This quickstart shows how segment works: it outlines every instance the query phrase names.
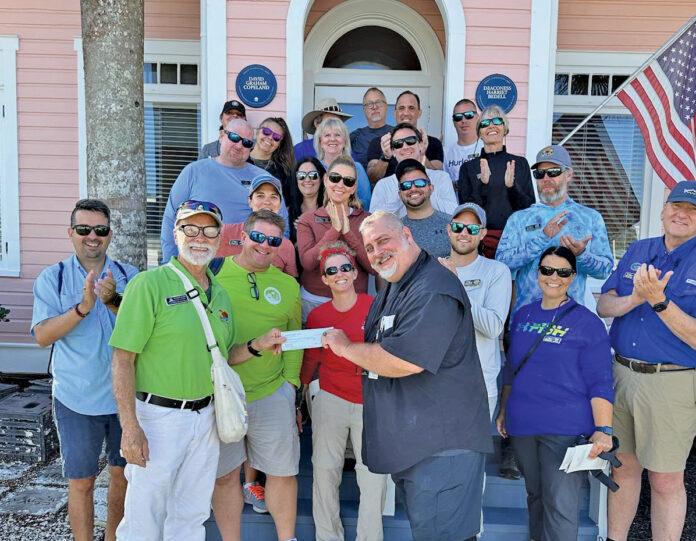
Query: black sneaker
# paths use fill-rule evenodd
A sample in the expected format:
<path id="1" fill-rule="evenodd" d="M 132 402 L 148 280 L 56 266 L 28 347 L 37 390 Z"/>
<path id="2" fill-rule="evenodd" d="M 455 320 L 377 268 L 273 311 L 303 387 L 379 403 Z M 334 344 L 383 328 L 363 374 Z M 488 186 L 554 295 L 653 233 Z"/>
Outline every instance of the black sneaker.
<path id="1" fill-rule="evenodd" d="M 519 480 L 521 477 L 521 473 L 515 456 L 511 449 L 504 449 L 501 462 L 498 473 L 499 477 L 512 480 Z"/>

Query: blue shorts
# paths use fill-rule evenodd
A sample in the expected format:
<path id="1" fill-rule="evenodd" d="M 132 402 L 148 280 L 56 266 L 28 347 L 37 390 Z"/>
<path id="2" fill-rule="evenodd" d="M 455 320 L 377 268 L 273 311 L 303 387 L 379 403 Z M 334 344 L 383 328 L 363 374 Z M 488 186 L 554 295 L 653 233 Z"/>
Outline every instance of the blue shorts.
<path id="1" fill-rule="evenodd" d="M 121 428 L 117 414 L 101 415 L 86 415 L 75 412 L 54 398 L 53 412 L 60 443 L 60 449 L 63 466 L 63 475 L 70 479 L 78 479 L 96 476 L 99 471 L 99 459 L 105 440 L 107 460 L 110 466 L 125 467 L 126 461 L 120 456 Z"/>
<path id="2" fill-rule="evenodd" d="M 485 454 L 471 451 L 455 451 L 456 454 L 436 455 L 427 458 L 407 469 L 391 475 L 406 509 L 414 541 L 459 541 L 475 536 L 480 530 L 485 461 Z"/>

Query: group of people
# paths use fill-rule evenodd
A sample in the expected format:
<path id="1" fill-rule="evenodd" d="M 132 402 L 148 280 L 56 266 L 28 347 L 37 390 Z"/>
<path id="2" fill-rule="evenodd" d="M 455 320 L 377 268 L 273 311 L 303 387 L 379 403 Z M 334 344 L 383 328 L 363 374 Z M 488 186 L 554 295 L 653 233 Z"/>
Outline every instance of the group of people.
<path id="1" fill-rule="evenodd" d="M 303 400 L 311 410 L 314 518 L 317 541 L 344 540 L 338 493 L 347 445 L 351 443 L 360 493 L 357 541 L 381 541 L 387 474 L 394 480 L 416 541 L 473 540 L 480 533 L 485 454 L 492 452 L 491 422 L 512 445 L 527 488 L 531 541 L 576 539 L 582 474 L 558 471 L 566 449 L 584 436 L 593 444 L 590 457 L 617 448 L 623 465 L 612 473 L 621 488 L 609 499 L 609 538 L 624 541 L 637 507 L 642 468 L 651 471 L 654 539 L 679 539 L 685 512 L 684 467 L 696 430 L 696 276 L 692 276 L 696 255 L 696 181 L 682 181 L 670 193 L 662 213 L 665 236 L 634 242 L 616 269 L 602 216 L 567 195 L 574 169 L 568 151 L 554 144 L 540 150 L 533 165 L 505 150 L 508 120 L 497 106 L 479 111 L 471 99 L 456 102 L 452 117 L 458 140 L 447 147 L 418 127 L 421 107 L 418 95 L 405 90 L 395 102 L 396 127 L 386 125 L 387 100 L 379 89 L 369 88 L 362 101 L 368 126 L 348 134 L 345 114 L 334 100 L 325 100 L 303 118 L 303 129 L 314 136 L 294 146 L 283 118 L 267 118 L 255 130 L 246 122 L 244 106 L 234 99 L 223 106 L 219 139 L 202 147 L 201 159 L 186 166 L 172 187 L 161 224 L 162 266 L 142 272 L 105 255 L 113 233 L 109 208 L 99 200 L 79 200 L 67 230 L 76 254 L 44 270 L 35 282 L 32 332 L 41 346 L 53 344 L 54 402 L 65 476 L 69 479 L 69 518 L 76 540 L 92 539 L 92 494 L 103 441 L 111 473 L 106 540 L 205 539 L 203 524 L 212 508 L 224 541 L 240 541 L 244 502 L 273 517 L 279 541 L 294 541 Z M 241 442 L 221 444 L 216 435 L 210 352 L 193 299 L 199 297 L 219 347 L 241 379 L 246 393 L 249 432 Z M 323 328 L 322 347 L 284 351 L 285 331 Z M 615 318 L 609 336 L 586 292 L 586 278 L 607 279 L 596 307 L 599 316 Z M 317 379 L 319 392 L 307 393 L 307 386 Z M 177 272 L 187 276 L 194 288 L 185 287 Z"/>

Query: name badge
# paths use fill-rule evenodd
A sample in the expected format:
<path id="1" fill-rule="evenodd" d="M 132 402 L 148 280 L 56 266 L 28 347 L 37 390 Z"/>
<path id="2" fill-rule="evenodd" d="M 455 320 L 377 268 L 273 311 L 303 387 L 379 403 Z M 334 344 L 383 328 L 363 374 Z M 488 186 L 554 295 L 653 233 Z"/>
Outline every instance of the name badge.
<path id="1" fill-rule="evenodd" d="M 379 376 L 375 373 L 371 371 L 369 371 L 368 374 L 368 378 L 371 379 L 377 380 Z"/>
<path id="2" fill-rule="evenodd" d="M 395 315 L 389 315 L 387 316 L 383 316 L 380 323 L 380 329 L 381 331 L 385 331 L 391 329 L 393 326 Z"/>
<path id="3" fill-rule="evenodd" d="M 465 280 L 464 282 L 464 286 L 467 287 L 477 287 L 481 285 L 481 280 L 479 279 L 473 279 L 471 280 Z"/>
<path id="4" fill-rule="evenodd" d="M 533 231 L 541 228 L 541 224 L 539 223 L 535 224 L 526 226 L 526 231 Z"/>
<path id="5" fill-rule="evenodd" d="M 686 279 L 686 283 L 692 285 L 696 286 L 696 280 L 692 279 Z"/>
<path id="6" fill-rule="evenodd" d="M 545 336 L 543 339 L 544 342 L 556 344 L 560 344 L 562 340 L 562 338 L 555 336 Z"/>
<path id="7" fill-rule="evenodd" d="M 241 184 L 244 186 L 250 186 L 251 184 L 251 180 L 241 180 Z"/>
<path id="8" fill-rule="evenodd" d="M 331 218 L 329 217 L 316 217 L 315 220 L 315 222 L 320 223 L 329 223 L 331 222 Z"/>
<path id="9" fill-rule="evenodd" d="M 230 239 L 229 241 L 229 245 L 232 246 L 241 246 L 242 244 L 242 243 L 241 239 Z"/>
<path id="10" fill-rule="evenodd" d="M 179 296 L 175 296 L 166 298 L 166 304 L 170 306 L 186 303 L 189 301 L 188 296 L 186 295 L 177 295 Z"/>

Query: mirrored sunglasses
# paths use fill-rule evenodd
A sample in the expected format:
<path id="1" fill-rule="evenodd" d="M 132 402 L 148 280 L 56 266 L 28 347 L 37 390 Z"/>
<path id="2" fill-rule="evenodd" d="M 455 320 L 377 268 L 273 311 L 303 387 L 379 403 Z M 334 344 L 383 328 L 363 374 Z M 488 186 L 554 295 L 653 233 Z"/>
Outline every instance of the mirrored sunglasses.
<path id="1" fill-rule="evenodd" d="M 543 179 L 546 175 L 550 178 L 555 178 L 561 175 L 567 168 L 561 167 L 552 167 L 545 169 L 535 169 L 532 171 L 534 178 L 538 180 Z"/>
<path id="2" fill-rule="evenodd" d="M 469 120 L 473 119 L 476 115 L 476 111 L 465 111 L 467 112 L 459 113 L 454 113 L 452 116 L 453 121 L 458 122 L 463 120 L 461 119 L 465 119 Z"/>
<path id="3" fill-rule="evenodd" d="M 393 139 L 390 144 L 392 149 L 400 149 L 405 145 L 412 146 L 419 142 L 418 137 L 414 136 L 410 136 L 400 139 Z"/>
<path id="4" fill-rule="evenodd" d="M 414 186 L 417 188 L 425 188 L 430 182 L 428 179 L 420 178 L 419 179 L 409 180 L 403 181 L 399 183 L 399 187 L 400 191 L 406 191 L 411 190 Z"/>
<path id="5" fill-rule="evenodd" d="M 345 273 L 350 272 L 354 270 L 354 266 L 350 263 L 345 263 L 339 266 L 333 266 L 327 267 L 324 271 L 324 275 L 331 276 L 336 275 L 339 271 Z"/>
<path id="6" fill-rule="evenodd" d="M 101 225 L 93 226 L 80 224 L 72 227 L 73 231 L 80 236 L 87 236 L 91 233 L 92 229 L 98 237 L 107 237 L 110 231 L 110 226 L 106 225 Z"/>
<path id="7" fill-rule="evenodd" d="M 305 178 L 309 178 L 309 179 L 314 181 L 319 179 L 319 172 L 316 170 L 306 172 L 302 171 L 298 171 L 296 175 L 296 180 L 301 181 L 305 180 Z"/>
<path id="8" fill-rule="evenodd" d="M 540 265 L 538 268 L 539 272 L 544 276 L 551 276 L 555 273 L 561 278 L 569 278 L 574 272 L 572 268 L 556 268 L 544 265 Z"/>
<path id="9" fill-rule="evenodd" d="M 348 176 L 343 176 L 336 172 L 328 172 L 328 178 L 332 183 L 337 184 L 342 181 L 346 187 L 352 187 L 356 184 L 357 178 Z"/>
<path id="10" fill-rule="evenodd" d="M 269 236 L 258 231 L 254 230 L 249 233 L 249 238 L 253 241 L 257 243 L 262 244 L 266 241 L 270 247 L 279 247 L 282 242 L 282 237 L 274 236 Z"/>
<path id="11" fill-rule="evenodd" d="M 495 117 L 493 118 L 485 119 L 481 120 L 479 124 L 480 128 L 484 128 L 488 127 L 491 123 L 497 126 L 503 125 L 505 120 L 501 117 Z"/>
<path id="12" fill-rule="evenodd" d="M 194 200 L 188 200 L 181 203 L 176 211 L 184 209 L 209 212 L 215 214 L 222 222 L 222 213 L 220 209 L 214 204 L 209 202 Z"/>
<path id="13" fill-rule="evenodd" d="M 244 138 L 234 132 L 225 130 L 225 134 L 226 133 L 229 140 L 234 143 L 237 143 L 241 141 L 244 148 L 251 149 L 255 146 L 255 141 L 251 139 Z"/>
<path id="14" fill-rule="evenodd" d="M 461 233 L 465 228 L 470 235 L 478 235 L 483 227 L 478 224 L 466 224 L 461 222 L 451 221 L 450 225 L 452 232 L 456 234 Z"/>
<path id="15" fill-rule="evenodd" d="M 283 135 L 272 130 L 266 126 L 263 126 L 261 129 L 262 134 L 265 136 L 271 136 L 274 141 L 278 142 L 282 140 L 283 136 Z"/>

